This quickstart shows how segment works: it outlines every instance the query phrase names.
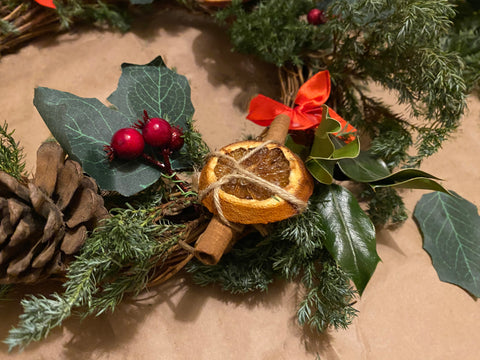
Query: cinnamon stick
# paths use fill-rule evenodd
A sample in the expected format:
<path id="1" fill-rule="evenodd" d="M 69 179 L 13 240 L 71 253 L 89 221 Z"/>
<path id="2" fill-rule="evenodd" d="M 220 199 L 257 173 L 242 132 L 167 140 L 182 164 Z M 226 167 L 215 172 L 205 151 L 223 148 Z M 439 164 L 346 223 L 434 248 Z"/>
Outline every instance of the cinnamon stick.
<path id="1" fill-rule="evenodd" d="M 206 229 L 199 237 L 195 245 L 194 256 L 206 265 L 216 265 L 226 251 L 227 251 L 233 246 L 239 235 L 244 228 L 243 224 L 235 224 L 235 228 L 223 223 L 218 216 L 214 215 Z M 274 141 L 283 144 L 288 133 L 290 122 L 290 118 L 284 114 L 279 114 L 272 122 L 264 138 L 265 141 Z"/>

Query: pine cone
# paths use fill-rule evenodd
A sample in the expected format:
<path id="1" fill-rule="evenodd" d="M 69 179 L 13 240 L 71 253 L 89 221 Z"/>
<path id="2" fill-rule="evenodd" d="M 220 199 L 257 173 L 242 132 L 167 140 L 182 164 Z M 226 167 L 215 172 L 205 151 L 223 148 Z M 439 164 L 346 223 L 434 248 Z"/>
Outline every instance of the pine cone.
<path id="1" fill-rule="evenodd" d="M 4 172 L 0 172 L 0 284 L 15 283 L 32 283 L 64 272 L 69 261 L 84 243 L 88 231 L 93 230 L 100 220 L 109 215 L 104 205 L 103 199 L 98 193 L 98 187 L 93 179 L 83 174 L 81 166 L 71 159 L 67 159 L 60 145 L 54 142 L 48 142 L 41 145 L 37 153 L 36 173 L 34 179 L 24 184 Z"/>

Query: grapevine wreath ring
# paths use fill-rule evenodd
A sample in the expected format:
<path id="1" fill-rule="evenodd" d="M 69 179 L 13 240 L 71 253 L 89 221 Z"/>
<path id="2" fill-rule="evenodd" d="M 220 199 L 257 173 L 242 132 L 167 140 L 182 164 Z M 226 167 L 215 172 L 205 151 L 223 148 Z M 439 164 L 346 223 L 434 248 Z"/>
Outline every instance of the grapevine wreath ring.
<path id="1" fill-rule="evenodd" d="M 304 52 L 301 65 L 288 62 L 277 67 L 280 92 L 277 101 L 260 94 L 251 100 L 247 119 L 266 128 L 251 146 L 252 153 L 285 145 L 284 155 L 303 180 L 293 195 L 286 194 L 274 184 L 267 184 L 260 192 L 270 193 L 268 203 L 284 201 L 290 205 L 289 218 L 276 218 L 273 226 L 265 225 L 268 211 L 243 224 L 231 222 L 245 217 L 239 206 L 221 205 L 222 196 L 214 197 L 225 184 L 209 180 L 218 158 L 233 164 L 233 179 L 248 191 L 265 183 L 251 172 L 248 153 L 237 161 L 224 153 L 249 148 L 248 141 L 230 145 L 218 152 L 209 152 L 192 126 L 189 101 L 180 106 L 170 99 L 157 108 L 143 99 L 128 99 L 129 77 L 135 78 L 139 73 L 158 75 L 160 82 L 151 84 L 159 89 L 175 87 L 176 99 L 189 99 L 188 80 L 168 68 L 160 56 L 145 65 L 123 64 L 119 87 L 108 100 L 118 108 L 106 109 L 96 102 L 59 91 L 45 88 L 36 88 L 34 103 L 56 140 L 42 145 L 37 156 L 37 172 L 33 178 L 11 170 L 0 173 L 0 203 L 3 217 L 0 229 L 3 237 L 0 258 L 3 274 L 1 284 L 35 283 L 47 279 L 60 279 L 65 285 L 65 293 L 54 299 L 29 299 L 24 308 L 39 306 L 47 309 L 57 301 L 64 306 L 61 316 L 54 319 L 57 325 L 74 310 L 84 308 L 90 313 L 102 312 L 110 307 L 105 305 L 119 284 L 124 285 L 124 294 L 136 294 L 144 288 L 162 284 L 183 269 L 204 277 L 212 269 L 234 269 L 243 280 L 251 275 L 240 265 L 252 257 L 263 260 L 281 257 L 293 252 L 317 279 L 326 279 L 327 286 L 310 291 L 311 300 L 304 302 L 299 311 L 299 322 L 321 331 L 330 326 L 345 327 L 356 314 L 352 307 L 356 292 L 362 293 L 379 260 L 375 247 L 375 228 L 352 194 L 340 184 L 349 179 L 377 192 L 404 187 L 434 190 L 416 209 L 417 220 L 431 218 L 432 207 L 427 202 L 434 200 L 443 201 L 467 214 L 476 212 L 470 203 L 445 189 L 434 176 L 415 168 L 393 169 L 377 158 L 361 150 L 357 128 L 337 113 L 349 100 L 343 93 L 350 85 L 360 94 L 364 114 L 379 122 L 390 113 L 377 102 L 364 96 L 358 84 L 336 82 L 332 90 L 329 68 L 335 68 L 333 55 L 324 49 Z M 27 40 L 44 34 L 62 31 L 52 2 L 38 0 L 44 7 L 34 4 L 2 10 L 3 21 L 10 21 L 22 31 L 0 36 L 0 52 L 12 52 Z M 100 244 L 120 257 L 108 263 L 109 273 L 92 274 L 101 292 L 80 297 L 75 279 L 86 274 L 85 264 L 104 255 L 94 251 Z M 131 222 L 133 233 L 126 234 L 145 248 L 111 248 L 105 241 L 105 233 L 110 237 L 127 222 Z M 26 346 L 37 334 L 28 333 L 28 319 L 12 330 L 7 341 L 11 348 Z M 91 118 L 78 119 L 75 114 L 83 112 L 82 101 L 100 112 L 106 125 L 93 134 Z M 339 308 L 338 317 L 327 321 L 321 311 L 308 305 L 321 300 Z M 193 1 L 196 10 L 211 15 L 227 4 L 223 1 Z M 323 10 L 317 10 L 301 17 L 302 24 L 319 26 L 328 21 Z M 338 243 L 352 245 L 355 255 L 361 256 L 360 267 L 343 257 Z M 134 189 L 120 178 L 131 171 L 136 181 L 145 173 L 148 180 Z M 461 279 L 448 279 L 477 295 L 477 288 L 464 278 L 479 276 L 469 273 Z M 96 140 L 95 159 L 85 152 L 86 144 L 75 140 L 82 137 Z M 18 148 L 5 123 L 2 134 L 14 156 Z M 257 267 L 292 278 L 281 271 L 290 264 L 274 265 L 264 263 Z M 93 163 L 101 163 L 113 185 L 103 181 L 103 173 L 92 167 Z M 351 229 L 339 227 L 336 216 L 349 218 Z M 319 297 L 328 289 L 344 294 L 341 298 Z M 123 100 L 133 101 L 134 114 L 120 104 Z M 121 118 L 120 125 L 106 131 L 114 122 L 111 111 Z M 370 174 L 355 172 L 356 165 L 369 167 Z M 355 241 L 341 239 L 342 233 L 359 235 Z M 123 144 L 132 134 L 138 139 L 132 146 Z M 424 235 L 438 227 L 425 222 Z M 58 126 L 58 115 L 67 125 L 67 131 Z M 339 280 L 338 288 L 328 286 L 333 279 Z M 38 229 L 44 229 L 39 238 L 24 234 L 39 233 Z M 76 134 L 67 119 L 75 119 Z M 322 244 L 308 242 L 312 238 L 321 238 Z M 313 279 L 303 278 L 305 288 Z M 125 197 L 133 201 L 125 209 Z M 266 282 L 254 285 L 266 290 Z M 256 11 L 253 2 L 245 8 Z M 249 195 L 238 203 L 249 203 Z M 243 292 L 244 288 L 237 287 L 232 292 Z M 354 69 L 346 69 L 355 79 Z M 65 180 L 73 176 L 75 180 L 70 184 Z M 62 111 L 53 110 L 59 103 Z M 200 174 L 201 164 L 207 164 Z M 434 245 L 426 251 L 435 251 Z"/>

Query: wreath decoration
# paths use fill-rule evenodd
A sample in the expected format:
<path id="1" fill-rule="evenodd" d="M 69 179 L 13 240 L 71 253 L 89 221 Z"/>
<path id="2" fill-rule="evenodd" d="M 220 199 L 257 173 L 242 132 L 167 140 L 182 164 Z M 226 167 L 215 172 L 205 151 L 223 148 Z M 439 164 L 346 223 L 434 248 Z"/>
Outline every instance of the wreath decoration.
<path id="1" fill-rule="evenodd" d="M 117 89 L 108 97 L 109 107 L 94 99 L 43 87 L 35 89 L 34 104 L 55 139 L 41 146 L 37 155 L 37 173 L 33 179 L 25 175 L 20 148 L 5 123 L 1 130 L 0 202 L 2 211 L 1 283 L 9 286 L 55 278 L 64 282 L 64 292 L 45 297 L 32 296 L 22 301 L 24 313 L 5 341 L 12 349 L 46 337 L 49 331 L 76 312 L 88 315 L 112 311 L 124 298 L 166 281 L 183 269 L 200 285 L 216 283 L 234 293 L 266 289 L 276 276 L 301 282 L 307 291 L 297 310 L 298 322 L 321 332 L 329 327 L 346 328 L 357 314 L 353 306 L 356 296 L 361 296 L 380 259 L 376 251 L 375 225 L 404 219 L 401 199 L 394 190 L 401 188 L 433 190 L 416 205 L 414 214 L 424 238 L 424 244 L 441 279 L 459 285 L 475 297 L 479 297 L 478 244 L 479 217 L 475 206 L 444 186 L 437 177 L 418 169 L 422 159 L 434 152 L 455 126 L 465 107 L 464 94 L 472 89 L 460 80 L 453 67 L 454 55 L 430 60 L 444 71 L 443 91 L 433 78 L 428 89 L 403 90 L 404 101 L 411 101 L 414 116 L 426 117 L 426 125 L 413 125 L 388 110 L 383 104 L 365 96 L 359 83 L 370 60 L 369 53 L 352 65 L 352 59 L 339 59 L 336 46 L 349 44 L 332 37 L 313 51 L 305 42 L 302 51 L 294 49 L 282 60 L 274 39 L 265 53 L 277 64 L 282 96 L 276 100 L 260 94 L 251 101 L 247 119 L 267 128 L 259 139 L 232 144 L 212 154 L 195 128 L 188 79 L 167 67 L 161 55 L 144 65 L 124 63 Z M 289 4 L 294 14 L 287 19 L 299 28 L 288 33 L 308 35 L 309 40 L 326 31 L 338 36 L 338 27 L 348 22 L 361 26 L 344 1 L 332 1 L 317 7 L 331 24 L 329 29 L 317 29 L 325 20 L 320 21 L 305 10 L 313 7 L 310 1 L 286 1 L 233 2 L 228 8 L 215 1 L 194 2 L 199 9 L 229 22 L 233 45 L 241 52 L 262 39 L 237 36 L 245 22 L 260 26 L 266 12 Z M 407 153 L 414 132 L 419 134 L 415 156 Z M 439 103 L 427 96 L 439 91 L 450 96 Z M 395 145 L 387 132 L 402 134 L 405 141 Z M 56 2 L 36 1 L 53 12 L 61 4 Z M 361 134 L 372 140 L 369 149 L 361 148 Z M 360 196 L 347 188 L 353 183 L 365 189 Z M 370 201 L 367 212 L 359 204 L 364 198 Z M 269 221 L 266 214 L 276 215 L 283 211 L 287 214 Z M 430 73 L 420 66 L 420 74 L 424 80 Z M 389 84 L 393 89 L 401 85 L 393 80 Z M 278 180 L 285 171 L 287 175 L 285 182 Z M 304 192 L 289 189 L 297 184 Z M 452 257 L 462 248 L 462 257 Z M 362 37 L 374 36 L 365 30 Z"/>

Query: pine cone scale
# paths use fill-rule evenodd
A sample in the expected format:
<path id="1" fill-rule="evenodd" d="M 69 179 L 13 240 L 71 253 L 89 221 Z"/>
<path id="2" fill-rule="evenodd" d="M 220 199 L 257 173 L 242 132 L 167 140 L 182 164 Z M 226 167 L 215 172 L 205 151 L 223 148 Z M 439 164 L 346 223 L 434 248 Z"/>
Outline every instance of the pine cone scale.
<path id="1" fill-rule="evenodd" d="M 87 229 L 85 225 L 81 225 L 74 229 L 68 229 L 65 234 L 65 236 L 61 245 L 61 251 L 68 255 L 72 255 L 79 251 L 84 242 L 87 235 Z"/>
<path id="2" fill-rule="evenodd" d="M 58 171 L 63 166 L 65 159 L 65 154 L 62 148 L 55 142 L 46 142 L 40 146 L 37 152 L 36 172 L 34 180 L 34 184 L 48 196 L 51 197 L 55 189 Z"/>
<path id="3" fill-rule="evenodd" d="M 68 206 L 78 187 L 83 176 L 81 167 L 78 163 L 71 160 L 67 160 L 64 165 L 60 170 L 57 177 L 56 192 L 58 194 L 58 198 L 56 201 L 57 207 L 62 211 Z"/>

